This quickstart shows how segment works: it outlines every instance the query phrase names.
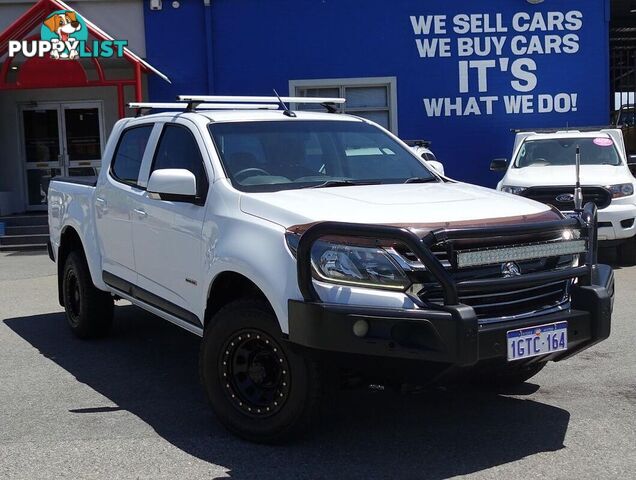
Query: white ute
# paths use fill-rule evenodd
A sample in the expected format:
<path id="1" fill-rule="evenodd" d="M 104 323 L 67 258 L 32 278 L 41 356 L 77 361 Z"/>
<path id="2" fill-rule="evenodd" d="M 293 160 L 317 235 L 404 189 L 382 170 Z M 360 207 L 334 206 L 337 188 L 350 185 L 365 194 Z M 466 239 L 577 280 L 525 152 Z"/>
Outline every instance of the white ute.
<path id="1" fill-rule="evenodd" d="M 541 203 L 441 177 L 395 136 L 365 118 L 329 113 L 291 111 L 285 103 L 343 103 L 342 99 L 251 97 L 179 97 L 184 102 L 134 106 L 177 110 L 123 119 L 115 125 L 103 155 L 103 164 L 97 179 L 54 178 L 48 192 L 51 258 L 58 264 L 58 295 L 73 333 L 82 338 L 104 336 L 111 326 L 115 302 L 123 299 L 204 338 L 200 350 L 201 381 L 219 421 L 238 436 L 257 442 L 277 442 L 304 431 L 316 415 L 327 386 L 379 383 L 390 386 L 447 382 L 466 377 L 496 384 L 522 382 L 539 372 L 547 362 L 565 359 L 609 336 L 614 289 L 612 268 L 596 263 L 596 208 L 591 202 L 569 219 Z"/>
<path id="2" fill-rule="evenodd" d="M 581 130 L 572 129 L 565 131 L 518 131 L 510 163 L 503 159 L 496 159 L 491 164 L 491 170 L 506 172 L 497 186 L 498 190 L 519 195 L 552 205 L 566 214 L 574 209 L 575 164 L 576 148 L 580 148 L 580 183 L 582 187 L 584 201 L 593 201 L 598 207 L 598 238 L 601 247 L 617 246 L 620 260 L 629 265 L 636 265 L 636 196 L 634 192 L 636 180 L 630 171 L 622 134 L 620 129 L 607 129 Z"/>

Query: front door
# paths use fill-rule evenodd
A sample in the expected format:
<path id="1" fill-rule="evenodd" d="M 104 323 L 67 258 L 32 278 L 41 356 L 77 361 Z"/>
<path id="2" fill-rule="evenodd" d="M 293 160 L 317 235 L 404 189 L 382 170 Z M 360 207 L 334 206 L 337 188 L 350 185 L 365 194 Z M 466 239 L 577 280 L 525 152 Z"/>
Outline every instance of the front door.
<path id="1" fill-rule="evenodd" d="M 27 206 L 29 210 L 46 210 L 48 185 L 54 176 L 91 176 L 97 174 L 100 168 L 103 145 L 103 130 L 101 102 L 75 103 L 43 103 L 36 106 L 24 106 L 21 111 L 26 188 Z"/>
<path id="2" fill-rule="evenodd" d="M 205 143 L 193 125 L 182 119 L 165 124 L 155 151 L 148 175 L 158 169 L 183 168 L 195 174 L 200 200 L 197 204 L 159 199 L 156 195 L 145 192 L 137 199 L 137 205 L 132 216 L 135 266 L 138 276 L 138 285 L 143 289 L 179 307 L 178 311 L 171 312 L 184 320 L 198 324 L 197 316 L 202 317 L 203 313 L 200 306 L 201 289 L 205 288 L 203 284 L 203 226 L 205 218 L 205 202 L 210 182 L 205 163 L 209 161 L 206 154 Z"/>

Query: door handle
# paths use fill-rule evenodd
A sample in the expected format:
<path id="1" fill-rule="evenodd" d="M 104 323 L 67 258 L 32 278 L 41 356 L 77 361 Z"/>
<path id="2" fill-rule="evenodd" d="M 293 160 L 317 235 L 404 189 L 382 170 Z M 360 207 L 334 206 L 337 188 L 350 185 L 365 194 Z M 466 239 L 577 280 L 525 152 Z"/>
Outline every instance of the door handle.
<path id="1" fill-rule="evenodd" d="M 95 197 L 95 202 L 96 210 L 98 214 L 100 217 L 108 211 L 107 208 L 107 203 L 105 199 L 100 197 Z"/>
<path id="2" fill-rule="evenodd" d="M 137 209 L 133 209 L 133 212 L 139 216 L 137 217 L 144 218 L 148 215 L 147 214 L 143 209 L 139 209 L 135 208 Z"/>

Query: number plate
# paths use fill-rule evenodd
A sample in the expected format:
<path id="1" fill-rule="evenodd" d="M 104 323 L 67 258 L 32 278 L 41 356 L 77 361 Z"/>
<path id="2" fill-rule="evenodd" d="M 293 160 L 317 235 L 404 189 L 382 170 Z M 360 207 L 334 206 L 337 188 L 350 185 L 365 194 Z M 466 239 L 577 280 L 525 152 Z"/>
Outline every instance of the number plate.
<path id="1" fill-rule="evenodd" d="M 508 361 L 512 361 L 567 350 L 567 321 L 509 331 L 507 333 L 507 355 Z"/>

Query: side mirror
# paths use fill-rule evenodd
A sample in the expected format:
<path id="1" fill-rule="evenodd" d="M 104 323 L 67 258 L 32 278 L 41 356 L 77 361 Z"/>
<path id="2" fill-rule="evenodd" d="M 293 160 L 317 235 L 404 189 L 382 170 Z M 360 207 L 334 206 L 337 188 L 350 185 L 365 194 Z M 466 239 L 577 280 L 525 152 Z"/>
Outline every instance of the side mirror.
<path id="1" fill-rule="evenodd" d="M 444 168 L 443 164 L 441 162 L 434 160 L 427 160 L 428 165 L 432 167 L 437 173 L 441 175 L 445 175 Z"/>
<path id="2" fill-rule="evenodd" d="M 194 174 L 188 170 L 184 169 L 160 169 L 154 171 L 151 175 L 147 187 L 147 192 L 158 195 L 160 199 L 165 200 L 188 202 L 195 202 L 197 191 L 196 182 L 196 178 Z"/>
<path id="3" fill-rule="evenodd" d="M 498 159 L 493 159 L 490 164 L 490 170 L 493 171 L 506 171 L 508 166 L 507 159 L 503 158 L 496 158 Z"/>

